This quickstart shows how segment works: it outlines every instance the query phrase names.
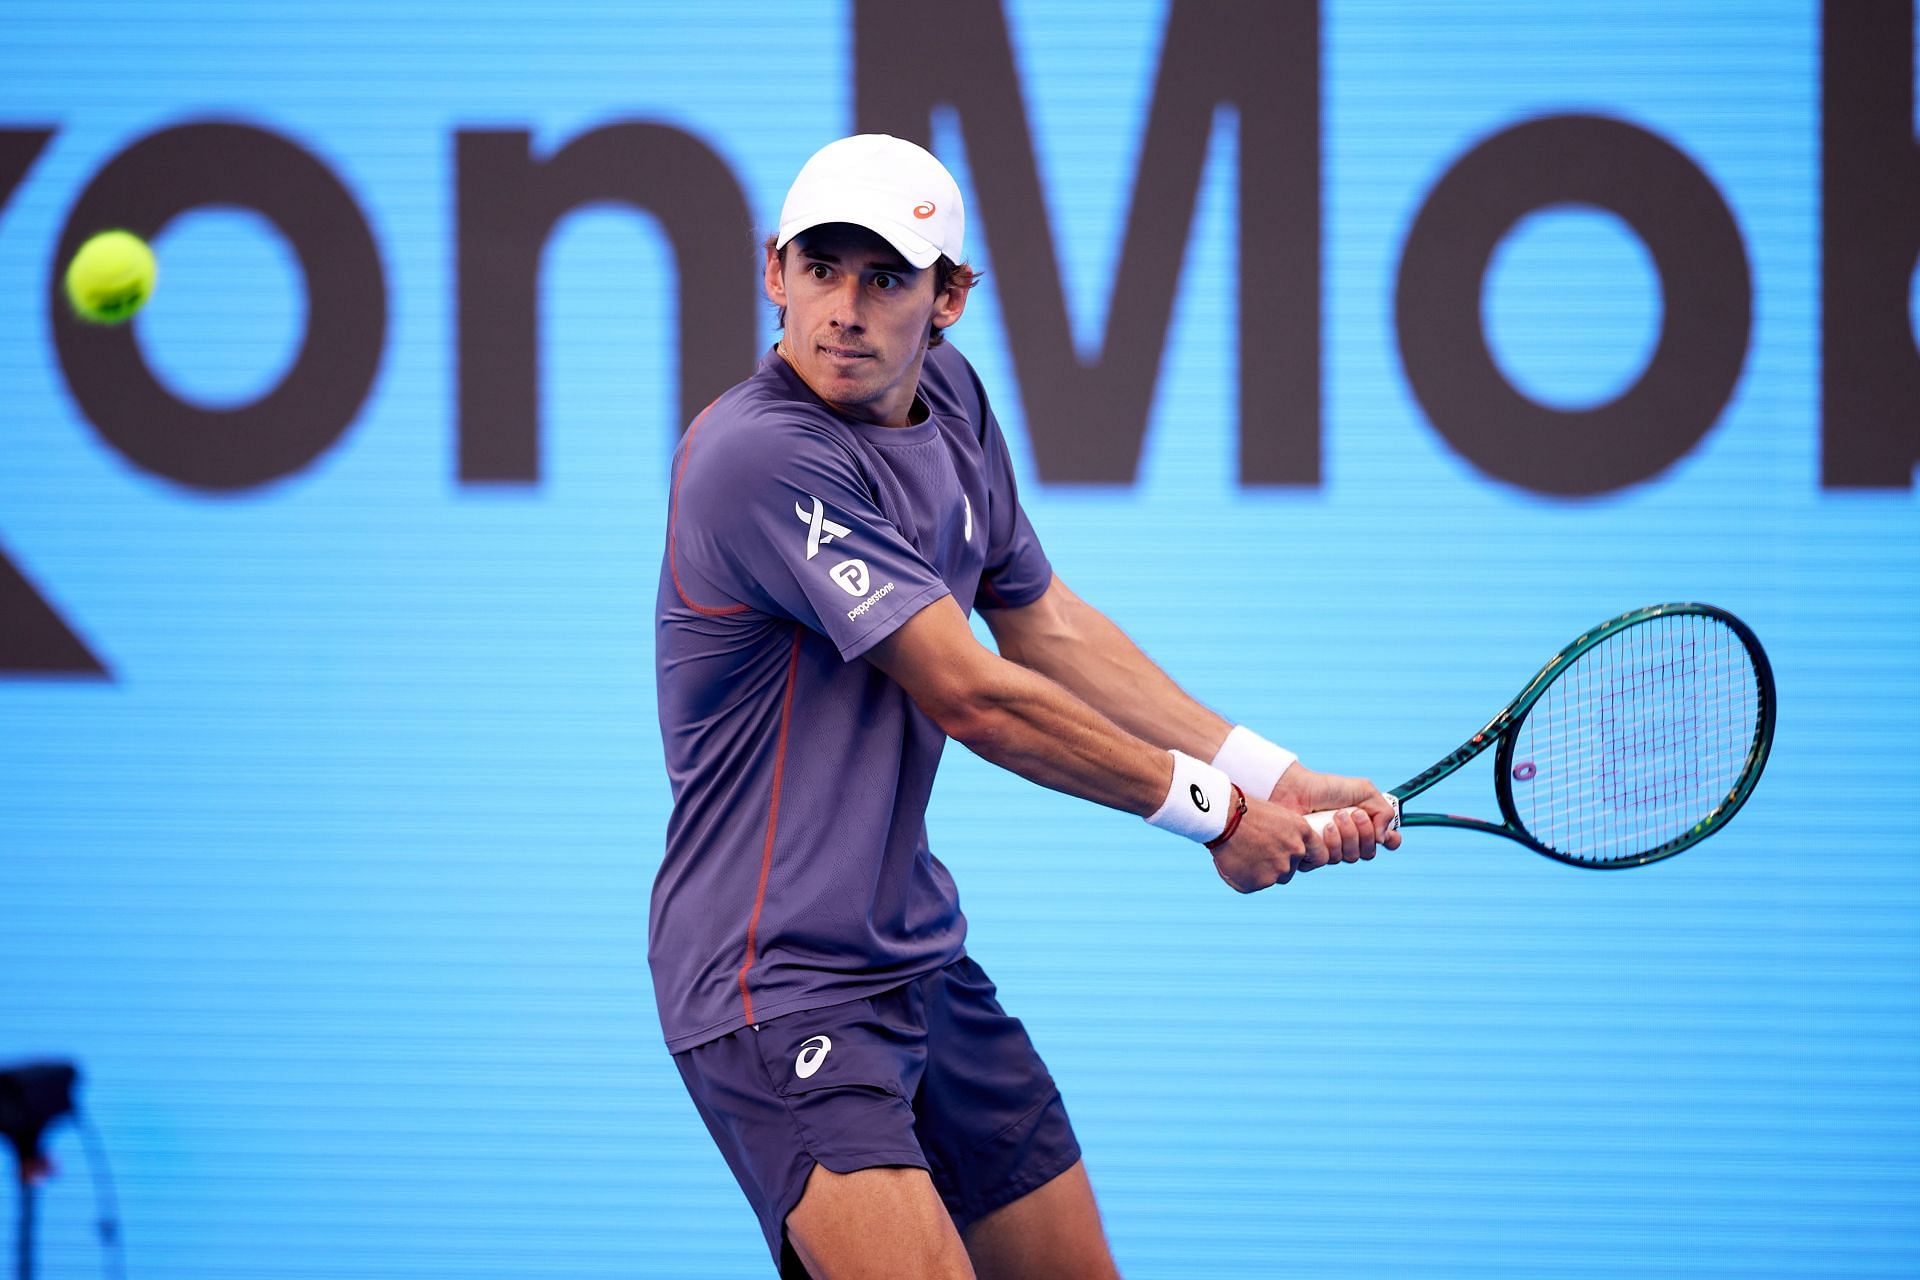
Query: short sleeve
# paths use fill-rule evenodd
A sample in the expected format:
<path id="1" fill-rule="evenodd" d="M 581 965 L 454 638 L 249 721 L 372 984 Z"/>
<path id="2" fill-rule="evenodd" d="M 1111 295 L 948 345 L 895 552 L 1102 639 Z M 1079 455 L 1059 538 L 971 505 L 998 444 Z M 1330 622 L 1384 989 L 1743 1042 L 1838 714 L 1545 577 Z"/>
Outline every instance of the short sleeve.
<path id="1" fill-rule="evenodd" d="M 713 424 L 685 438 L 671 514 L 670 550 L 683 595 L 700 588 L 765 614 L 792 619 L 828 637 L 846 660 L 860 656 L 930 602 L 949 593 L 944 581 L 878 507 L 851 451 L 805 423 L 762 418 Z"/>
<path id="2" fill-rule="evenodd" d="M 1013 608 L 1032 603 L 1045 593 L 1053 578 L 1051 565 L 1020 503 L 1010 455 L 998 423 L 983 394 L 980 401 L 984 419 L 982 441 L 990 501 L 989 542 L 982 576 L 979 604 L 991 608 Z"/>

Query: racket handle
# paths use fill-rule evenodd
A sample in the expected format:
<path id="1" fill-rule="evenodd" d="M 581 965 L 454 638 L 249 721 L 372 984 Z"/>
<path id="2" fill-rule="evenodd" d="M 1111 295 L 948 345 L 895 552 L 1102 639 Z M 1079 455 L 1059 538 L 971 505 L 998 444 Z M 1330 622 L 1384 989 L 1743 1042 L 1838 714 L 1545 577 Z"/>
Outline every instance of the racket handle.
<path id="1" fill-rule="evenodd" d="M 1306 820 L 1317 835 L 1324 837 L 1326 831 L 1341 810 L 1332 810 L 1318 811 L 1304 815 Z M 1400 826 L 1400 804 L 1398 798 L 1391 793 L 1387 793 L 1386 797 L 1394 812 L 1388 824 L 1388 830 L 1398 830 Z"/>

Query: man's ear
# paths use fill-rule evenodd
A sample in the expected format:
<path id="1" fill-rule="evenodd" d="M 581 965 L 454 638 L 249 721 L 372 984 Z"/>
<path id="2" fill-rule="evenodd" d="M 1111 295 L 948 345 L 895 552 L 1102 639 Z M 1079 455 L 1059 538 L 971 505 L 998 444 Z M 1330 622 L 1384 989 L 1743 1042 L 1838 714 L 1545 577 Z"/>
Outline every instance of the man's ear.
<path id="1" fill-rule="evenodd" d="M 950 327 L 960 318 L 965 309 L 969 289 L 955 287 L 950 284 L 944 294 L 937 298 L 931 320 L 933 325 L 943 330 Z"/>
<path id="2" fill-rule="evenodd" d="M 783 266 L 782 262 L 783 250 L 771 249 L 767 251 L 767 258 L 764 273 L 764 288 L 767 296 L 776 306 L 787 306 L 787 298 L 784 286 Z"/>

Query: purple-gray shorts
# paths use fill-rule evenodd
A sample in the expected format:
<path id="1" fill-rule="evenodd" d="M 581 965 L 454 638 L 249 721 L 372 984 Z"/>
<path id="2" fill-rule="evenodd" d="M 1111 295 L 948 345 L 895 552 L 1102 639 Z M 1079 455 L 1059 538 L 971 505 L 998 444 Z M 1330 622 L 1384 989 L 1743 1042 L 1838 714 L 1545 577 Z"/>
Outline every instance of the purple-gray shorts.
<path id="1" fill-rule="evenodd" d="M 765 1021 L 675 1055 L 675 1062 L 703 1119 L 752 1205 L 783 1276 L 805 1276 L 785 1239 L 784 1225 L 816 1163 L 840 1174 L 875 1166 L 925 1167 L 959 1229 L 1046 1183 L 1080 1160 L 1080 1150 L 1056 1087 L 1018 1020 L 1003 1012 L 987 974 L 965 956 L 943 968 L 878 995 Z"/>

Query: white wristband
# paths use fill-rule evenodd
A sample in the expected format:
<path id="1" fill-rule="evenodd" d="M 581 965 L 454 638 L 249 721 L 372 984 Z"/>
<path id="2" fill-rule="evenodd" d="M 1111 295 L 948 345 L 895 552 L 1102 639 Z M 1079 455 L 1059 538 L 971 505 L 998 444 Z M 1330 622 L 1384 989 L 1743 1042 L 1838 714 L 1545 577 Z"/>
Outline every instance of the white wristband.
<path id="1" fill-rule="evenodd" d="M 1160 807 L 1145 819 L 1149 824 L 1202 843 L 1214 840 L 1225 830 L 1232 805 L 1232 782 L 1225 772 L 1178 751 L 1172 751 L 1173 773 L 1168 795 Z"/>
<path id="2" fill-rule="evenodd" d="M 1294 753 L 1267 740 L 1245 726 L 1234 726 L 1213 758 L 1212 765 L 1221 770 L 1251 798 L 1267 800 L 1279 779 L 1298 758 Z"/>

